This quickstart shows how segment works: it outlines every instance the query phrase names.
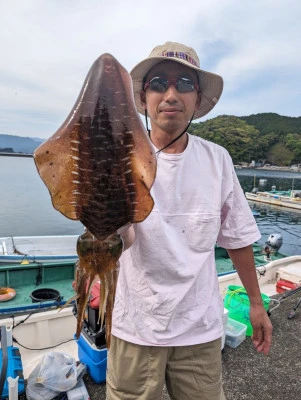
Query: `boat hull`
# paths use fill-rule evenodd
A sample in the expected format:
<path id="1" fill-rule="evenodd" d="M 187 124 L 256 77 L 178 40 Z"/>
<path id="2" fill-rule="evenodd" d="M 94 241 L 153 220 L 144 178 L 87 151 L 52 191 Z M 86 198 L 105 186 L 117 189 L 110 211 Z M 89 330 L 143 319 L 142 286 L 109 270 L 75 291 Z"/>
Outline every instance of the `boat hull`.
<path id="1" fill-rule="evenodd" d="M 59 236 L 42 236 L 8 237 L 0 237 L 0 265 L 28 263 L 35 263 L 63 262 L 70 261 L 75 262 L 78 258 L 76 250 L 76 246 L 78 235 L 63 235 Z"/>
<path id="2" fill-rule="evenodd" d="M 276 283 L 279 278 L 284 276 L 288 279 L 287 277 L 295 277 L 290 279 L 300 280 L 301 285 L 301 255 L 297 255 L 295 256 L 290 256 L 282 258 L 283 259 L 274 260 L 262 266 L 256 268 L 257 272 L 258 280 L 261 292 L 266 294 L 270 296 L 275 295 L 277 291 Z M 223 274 L 218 277 L 220 292 L 224 298 L 227 291 L 228 286 L 233 285 L 242 286 L 242 283 L 239 277 L 237 272 L 232 272 L 227 274 Z M 293 270 L 294 276 L 292 273 Z"/>
<path id="3" fill-rule="evenodd" d="M 260 192 L 256 194 L 254 193 L 246 192 L 245 195 L 247 199 L 248 200 L 263 203 L 277 206 L 284 207 L 301 210 L 301 199 L 299 198 L 293 198 L 286 196 L 281 196 L 273 194 L 266 192 Z"/>

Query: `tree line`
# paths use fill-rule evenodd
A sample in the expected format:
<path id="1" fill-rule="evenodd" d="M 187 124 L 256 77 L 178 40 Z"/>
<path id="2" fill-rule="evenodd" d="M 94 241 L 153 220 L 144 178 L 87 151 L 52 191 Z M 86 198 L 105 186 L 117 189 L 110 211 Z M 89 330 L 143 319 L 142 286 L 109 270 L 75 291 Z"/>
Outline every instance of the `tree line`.
<path id="1" fill-rule="evenodd" d="M 274 165 L 285 166 L 301 163 L 301 117 L 291 117 L 281 116 L 275 113 L 263 113 L 254 115 L 239 117 L 226 115 L 222 115 L 212 119 L 197 123 L 192 123 L 189 129 L 190 133 L 216 143 L 226 148 L 232 157 L 234 164 L 254 161 L 264 163 L 270 163 Z"/>

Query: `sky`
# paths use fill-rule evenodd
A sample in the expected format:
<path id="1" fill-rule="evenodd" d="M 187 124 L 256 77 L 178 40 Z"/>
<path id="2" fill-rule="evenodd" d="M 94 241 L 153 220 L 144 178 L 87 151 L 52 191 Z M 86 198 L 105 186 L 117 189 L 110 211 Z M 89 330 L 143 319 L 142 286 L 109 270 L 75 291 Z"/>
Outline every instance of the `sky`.
<path id="1" fill-rule="evenodd" d="M 167 41 L 177 41 L 193 47 L 199 55 L 201 68 L 221 75 L 224 80 L 224 89 L 221 99 L 211 112 L 196 122 L 210 119 L 223 114 L 241 116 L 266 112 L 271 112 L 298 118 L 301 114 L 301 0 L 153 0 L 149 1 L 131 0 L 0 0 L 0 134 L 46 138 L 55 133 L 67 117 L 75 102 L 91 65 L 103 53 L 110 53 L 129 71 L 140 61 L 148 56 L 154 47 Z"/>

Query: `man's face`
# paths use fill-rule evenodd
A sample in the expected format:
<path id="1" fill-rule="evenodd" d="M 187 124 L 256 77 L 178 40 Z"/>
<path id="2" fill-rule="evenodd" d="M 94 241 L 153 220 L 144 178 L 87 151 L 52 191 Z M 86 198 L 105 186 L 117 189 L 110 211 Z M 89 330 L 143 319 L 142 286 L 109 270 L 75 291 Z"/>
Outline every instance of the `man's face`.
<path id="1" fill-rule="evenodd" d="M 173 133 L 185 129 L 195 110 L 198 109 L 201 99 L 195 87 L 191 91 L 185 92 L 177 91 L 176 84 L 180 78 L 187 79 L 198 85 L 197 74 L 192 69 L 176 62 L 172 61 L 163 61 L 152 68 L 148 73 L 146 79 L 146 83 L 150 82 L 153 78 L 158 77 L 167 80 L 171 80 L 172 82 L 165 91 L 160 91 L 153 90 L 151 86 L 148 86 L 145 91 L 141 91 L 141 100 L 144 107 L 147 111 L 152 123 L 152 130 L 157 127 L 166 132 Z"/>

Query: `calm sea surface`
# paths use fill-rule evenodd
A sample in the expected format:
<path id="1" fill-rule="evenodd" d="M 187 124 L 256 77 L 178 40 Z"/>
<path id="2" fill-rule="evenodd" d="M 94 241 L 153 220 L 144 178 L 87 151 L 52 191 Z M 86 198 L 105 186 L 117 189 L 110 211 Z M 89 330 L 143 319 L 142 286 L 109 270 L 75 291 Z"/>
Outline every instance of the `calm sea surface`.
<path id="1" fill-rule="evenodd" d="M 38 174 L 32 158 L 12 157 L 0 156 L 0 182 L 1 186 L 0 205 L 0 236 L 19 236 L 73 234 L 80 234 L 83 229 L 81 223 L 67 219 L 53 208 L 48 191 Z M 271 233 L 280 233 L 283 237 L 283 244 L 281 251 L 287 255 L 301 254 L 301 212 L 278 207 L 250 203 L 250 207 L 257 213 L 256 220 L 262 235 L 261 243 L 263 244 Z M 258 186 L 259 179 L 266 179 L 267 183 L 265 188 L 269 191 L 274 184 L 280 190 L 286 190 L 293 187 L 301 190 L 301 173 L 255 170 L 237 170 L 237 174 L 244 191 L 251 191 L 254 185 Z"/>

